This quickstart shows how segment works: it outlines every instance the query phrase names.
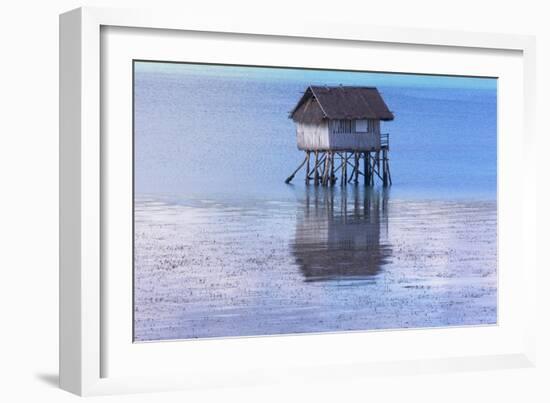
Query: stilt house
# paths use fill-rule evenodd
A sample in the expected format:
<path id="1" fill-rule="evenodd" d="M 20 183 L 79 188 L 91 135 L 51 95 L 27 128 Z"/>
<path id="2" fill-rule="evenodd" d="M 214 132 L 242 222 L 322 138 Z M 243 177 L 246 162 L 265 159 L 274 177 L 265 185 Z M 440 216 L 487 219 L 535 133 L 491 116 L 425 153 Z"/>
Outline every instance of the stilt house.
<path id="1" fill-rule="evenodd" d="M 386 186 L 391 183 L 388 154 L 389 148 L 389 134 L 381 132 L 381 121 L 392 121 L 394 116 L 375 87 L 338 86 L 334 87 L 320 86 L 309 86 L 289 116 L 296 124 L 297 147 L 306 152 L 306 158 L 296 171 L 286 180 L 288 184 L 300 168 L 307 163 L 306 182 L 313 180 L 315 184 L 332 185 L 336 182 L 335 172 L 340 171 L 341 184 L 345 184 L 353 180 L 357 183 L 361 174 L 366 185 L 373 185 L 375 176 L 379 177 Z M 310 161 L 313 154 L 315 159 L 314 164 Z M 340 165 L 335 165 L 336 160 L 340 160 Z M 359 166 L 363 159 L 363 168 Z"/>

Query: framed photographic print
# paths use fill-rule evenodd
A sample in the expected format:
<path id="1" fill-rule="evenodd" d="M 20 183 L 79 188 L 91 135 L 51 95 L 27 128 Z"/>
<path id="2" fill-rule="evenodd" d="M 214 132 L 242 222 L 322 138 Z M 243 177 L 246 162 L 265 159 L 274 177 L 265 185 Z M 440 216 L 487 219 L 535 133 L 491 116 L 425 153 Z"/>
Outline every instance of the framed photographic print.
<path id="1" fill-rule="evenodd" d="M 388 373 L 530 366 L 533 362 L 534 242 L 535 211 L 532 197 L 521 189 L 535 187 L 533 153 L 534 40 L 523 36 L 345 26 L 312 23 L 290 26 L 179 18 L 163 13 L 81 8 L 61 15 L 61 142 L 60 384 L 77 394 L 98 394 L 259 383 L 305 376 L 315 379 L 348 374 Z"/>

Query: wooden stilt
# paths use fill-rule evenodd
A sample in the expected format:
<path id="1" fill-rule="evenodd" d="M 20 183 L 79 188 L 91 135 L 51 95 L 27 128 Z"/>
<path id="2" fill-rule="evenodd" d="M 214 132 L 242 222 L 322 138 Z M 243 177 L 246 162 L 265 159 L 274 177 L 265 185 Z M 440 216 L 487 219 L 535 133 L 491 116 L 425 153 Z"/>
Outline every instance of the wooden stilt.
<path id="1" fill-rule="evenodd" d="M 324 155 L 322 166 L 322 172 L 320 180 L 321 180 L 321 184 L 324 185 L 325 183 L 325 176 L 328 172 L 327 168 L 328 160 L 328 153 L 325 152 L 323 155 Z"/>
<path id="2" fill-rule="evenodd" d="M 327 171 L 328 156 L 326 153 L 325 156 L 323 167 L 321 174 L 321 185 L 325 186 L 325 178 Z"/>
<path id="3" fill-rule="evenodd" d="M 369 180 L 369 184 L 370 186 L 374 186 L 374 168 L 373 159 L 370 152 L 369 153 L 368 155 L 369 159 L 369 175 L 370 173 Z"/>
<path id="4" fill-rule="evenodd" d="M 364 155 L 364 159 L 363 163 L 364 167 L 363 171 L 364 173 L 364 185 L 368 185 L 369 183 L 369 178 L 368 159 L 367 154 L 366 152 L 362 155 Z"/>
<path id="5" fill-rule="evenodd" d="M 354 166 L 351 162 L 350 164 L 352 167 L 353 168 L 349 176 L 349 178 L 347 182 L 347 183 L 351 183 L 354 178 L 355 170 L 356 170 L 356 166 Z"/>
<path id="6" fill-rule="evenodd" d="M 347 163 L 348 165 L 347 158 L 347 152 L 344 152 L 343 163 L 343 168 L 341 184 L 344 185 L 347 183 Z"/>
<path id="7" fill-rule="evenodd" d="M 335 184 L 336 180 L 335 174 L 334 161 L 334 153 L 331 153 L 331 186 Z"/>
<path id="8" fill-rule="evenodd" d="M 374 186 L 374 177 L 375 173 L 374 172 L 374 157 L 372 157 L 369 155 L 370 177 L 370 185 L 373 186 Z"/>
<path id="9" fill-rule="evenodd" d="M 388 174 L 387 165 L 388 167 L 387 160 L 387 151 L 385 150 L 383 151 L 382 152 L 382 181 L 384 185 L 384 187 L 387 187 L 388 185 Z"/>
<path id="10" fill-rule="evenodd" d="M 319 159 L 319 184 L 322 185 L 325 179 L 325 173 L 327 162 L 327 155 L 323 153 L 320 154 L 324 155 L 320 158 Z"/>
<path id="11" fill-rule="evenodd" d="M 345 163 L 344 154 L 339 154 L 340 156 L 341 166 L 340 181 L 340 185 L 343 185 L 344 181 L 345 169 Z"/>
<path id="12" fill-rule="evenodd" d="M 354 183 L 356 184 L 358 183 L 359 169 L 359 153 L 357 152 L 355 152 L 355 166 L 354 170 L 355 174 Z"/>
<path id="13" fill-rule="evenodd" d="M 319 178 L 318 172 L 319 158 L 318 160 L 319 154 L 318 156 L 318 152 L 316 149 L 315 154 L 315 166 L 314 171 L 315 169 L 314 178 L 314 184 L 317 185 L 318 185 L 318 176 Z"/>
<path id="14" fill-rule="evenodd" d="M 331 176 L 332 157 L 332 153 L 331 152 L 327 152 L 326 162 L 325 164 L 324 183 L 325 186 L 328 186 L 330 182 Z"/>
<path id="15" fill-rule="evenodd" d="M 305 183 L 308 184 L 309 184 L 310 176 L 310 151 L 307 151 L 306 154 L 307 155 L 306 160 L 307 158 L 306 172 Z"/>
<path id="16" fill-rule="evenodd" d="M 302 163 L 296 169 L 285 181 L 286 184 L 290 183 L 296 174 L 302 167 L 306 162 L 307 160 L 307 155 L 306 157 Z"/>
<path id="17" fill-rule="evenodd" d="M 389 182 L 390 187 L 392 184 L 391 172 L 390 169 L 389 160 L 388 158 L 387 165 L 387 171 Z"/>

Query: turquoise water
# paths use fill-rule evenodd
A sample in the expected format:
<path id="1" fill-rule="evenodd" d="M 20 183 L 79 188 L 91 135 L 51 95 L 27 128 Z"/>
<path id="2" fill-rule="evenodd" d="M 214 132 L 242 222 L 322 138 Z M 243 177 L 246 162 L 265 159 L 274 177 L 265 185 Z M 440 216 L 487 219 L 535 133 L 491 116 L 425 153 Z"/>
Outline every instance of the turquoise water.
<path id="1" fill-rule="evenodd" d="M 342 72 L 150 63 L 137 63 L 135 69 L 135 194 L 162 194 L 235 197 L 235 188 L 245 198 L 289 199 L 303 187 L 303 172 L 296 177 L 291 188 L 283 181 L 303 159 L 302 152 L 297 151 L 294 124 L 287 116 L 309 84 L 376 85 L 395 116 L 395 121 L 382 123 L 382 131 L 390 133 L 390 154 L 394 197 L 417 198 L 442 198 L 495 199 L 497 162 L 496 80 L 467 78 Z"/>

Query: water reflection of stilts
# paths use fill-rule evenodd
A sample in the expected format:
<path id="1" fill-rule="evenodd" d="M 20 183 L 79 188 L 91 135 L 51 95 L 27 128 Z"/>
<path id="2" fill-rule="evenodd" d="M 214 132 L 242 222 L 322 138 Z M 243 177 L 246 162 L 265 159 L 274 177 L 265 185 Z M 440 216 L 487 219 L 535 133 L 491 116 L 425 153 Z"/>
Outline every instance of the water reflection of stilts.
<path id="1" fill-rule="evenodd" d="M 306 281 L 319 281 L 346 278 L 362 278 L 376 275 L 391 255 L 391 249 L 388 243 L 388 190 L 377 190 L 361 187 L 340 189 L 313 187 L 307 187 L 303 204 L 297 216 L 295 238 L 291 246 L 292 253 Z"/>

